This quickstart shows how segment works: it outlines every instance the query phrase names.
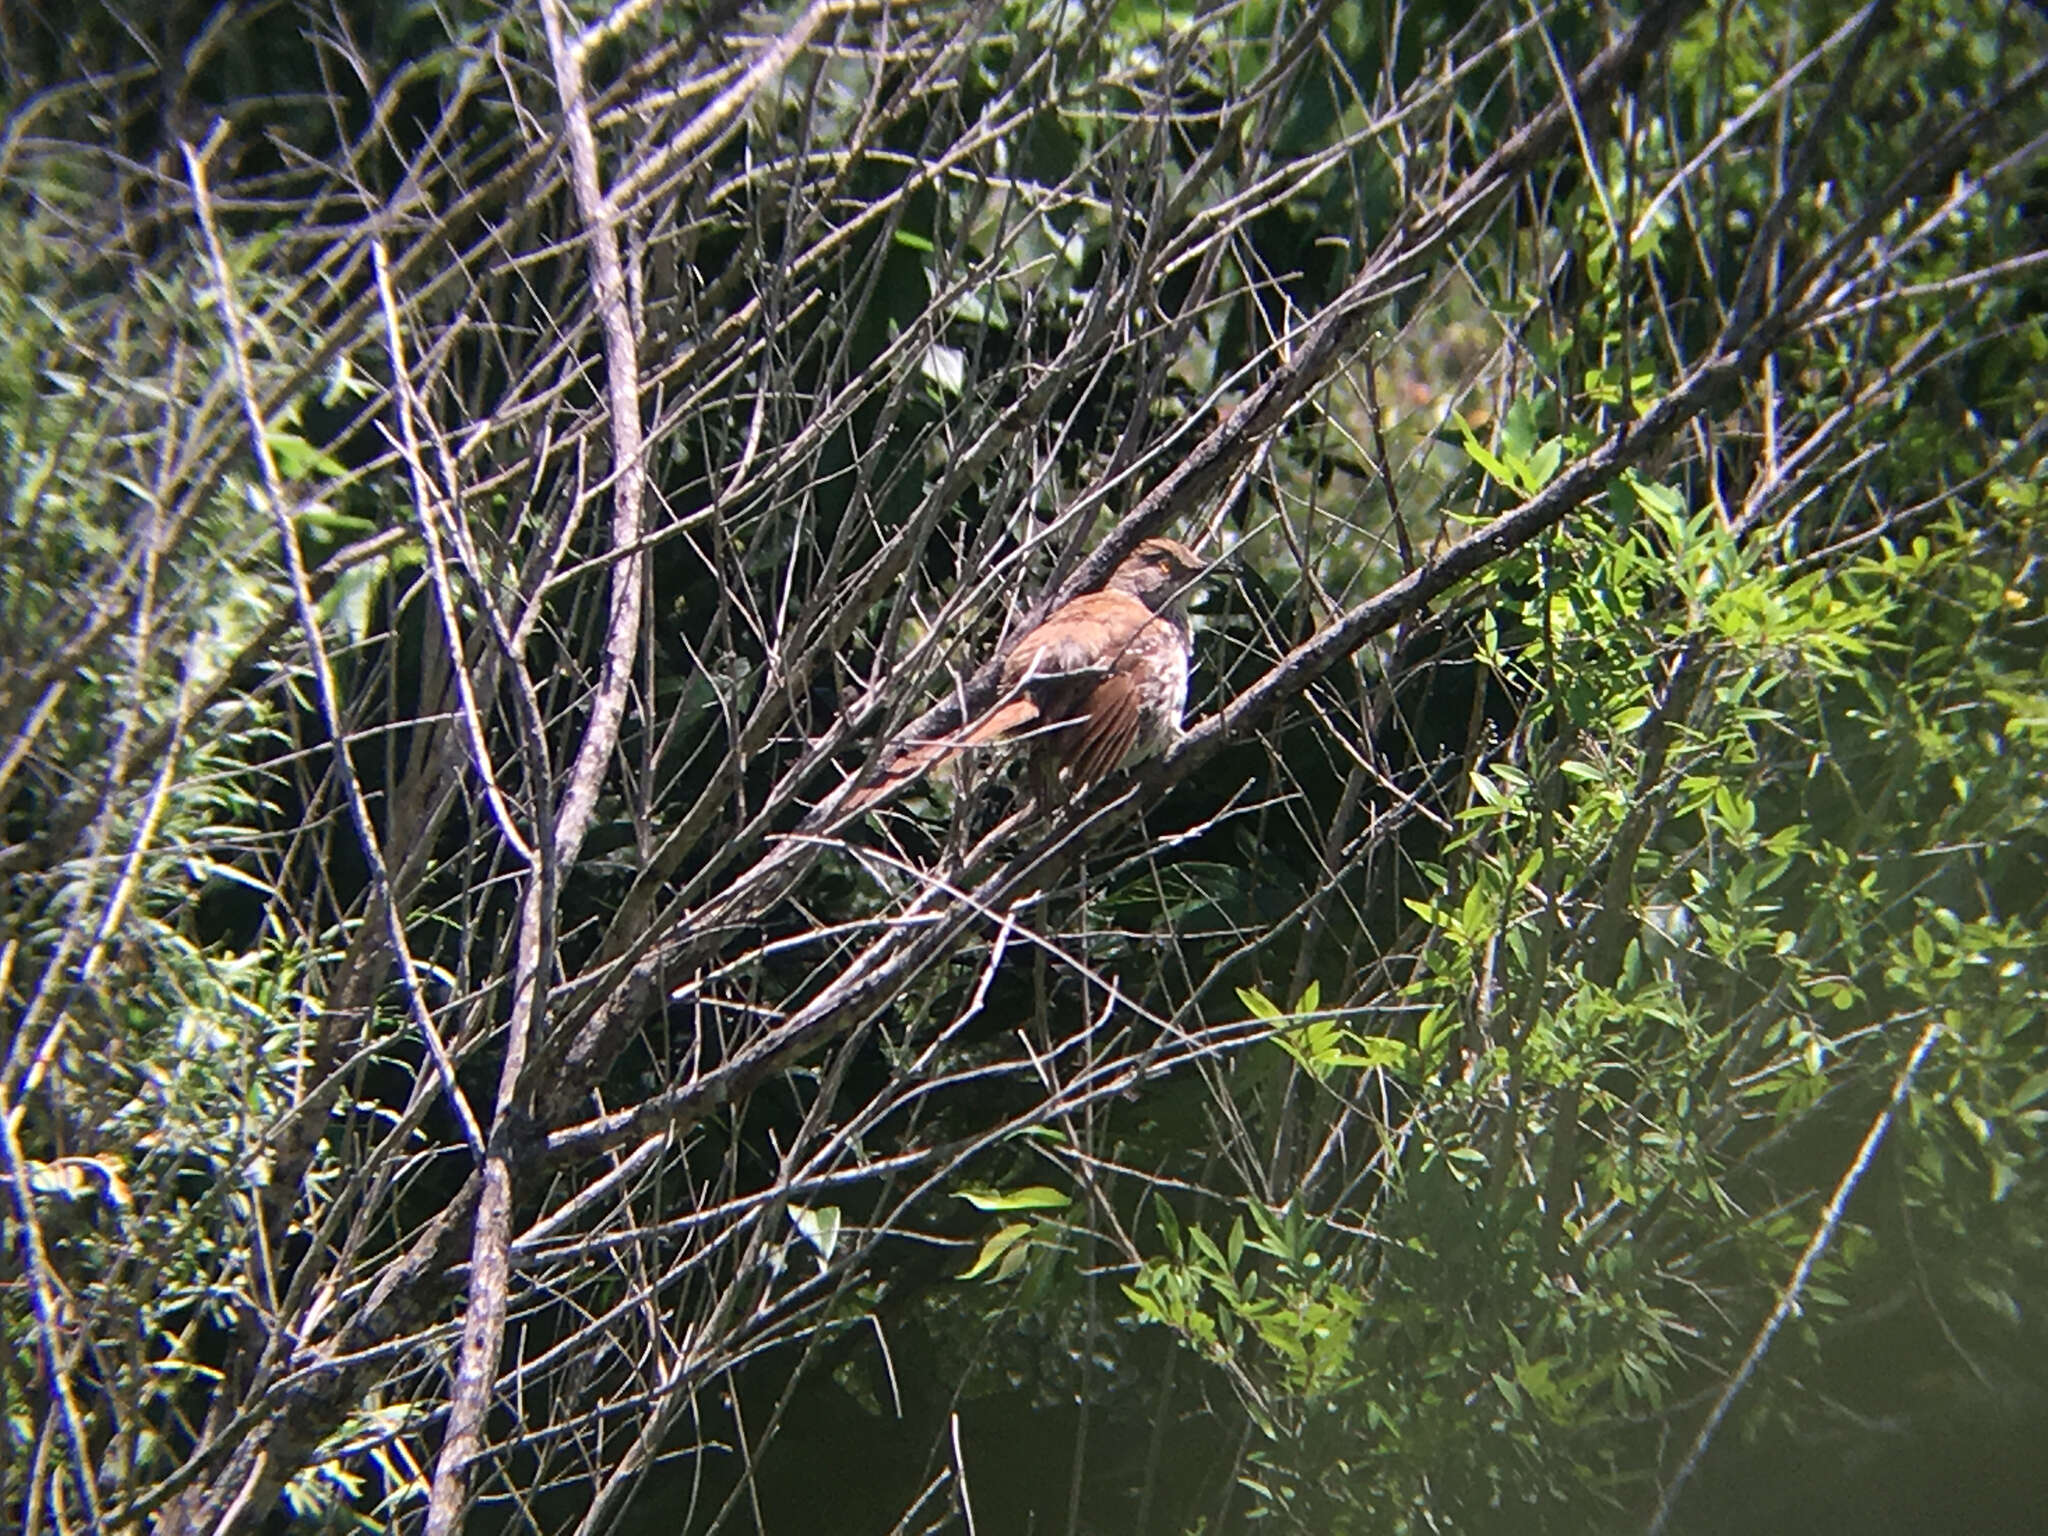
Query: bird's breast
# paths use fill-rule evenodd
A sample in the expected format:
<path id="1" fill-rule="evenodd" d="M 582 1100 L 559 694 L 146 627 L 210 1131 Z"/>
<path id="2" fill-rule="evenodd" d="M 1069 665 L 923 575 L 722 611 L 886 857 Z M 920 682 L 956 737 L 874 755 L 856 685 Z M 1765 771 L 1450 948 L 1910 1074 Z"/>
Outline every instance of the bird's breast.
<path id="1" fill-rule="evenodd" d="M 1126 665 L 1120 668 L 1133 678 L 1139 697 L 1139 731 L 1130 756 L 1134 759 L 1155 755 L 1178 738 L 1189 689 L 1189 656 L 1186 643 L 1176 628 L 1164 619 L 1155 618 L 1130 641 Z"/>

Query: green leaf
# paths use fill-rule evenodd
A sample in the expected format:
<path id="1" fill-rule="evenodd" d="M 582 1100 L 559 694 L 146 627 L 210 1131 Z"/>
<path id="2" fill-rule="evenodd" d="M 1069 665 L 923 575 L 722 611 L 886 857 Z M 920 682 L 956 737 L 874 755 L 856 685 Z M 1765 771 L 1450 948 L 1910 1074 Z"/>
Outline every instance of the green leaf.
<path id="1" fill-rule="evenodd" d="M 1517 475 L 1511 466 L 1481 444 L 1469 425 L 1460 415 L 1456 420 L 1467 455 L 1491 478 L 1511 491 L 1519 491 L 1520 487 Z"/>
<path id="2" fill-rule="evenodd" d="M 800 1233 L 826 1263 L 830 1262 L 835 1251 L 841 1227 L 841 1210 L 836 1207 L 809 1208 L 792 1204 L 788 1209 L 789 1218 Z"/>
<path id="3" fill-rule="evenodd" d="M 936 343 L 926 349 L 920 363 L 920 371 L 942 393 L 957 396 L 963 392 L 966 372 L 966 357 L 963 351 L 954 347 Z"/>
<path id="4" fill-rule="evenodd" d="M 1155 1193 L 1154 1200 L 1155 1220 L 1168 1251 L 1176 1260 L 1182 1255 L 1182 1241 L 1180 1224 L 1170 1204 L 1163 1195 Z"/>
<path id="5" fill-rule="evenodd" d="M 1684 500 L 1676 491 L 1641 476 L 1632 470 L 1627 470 L 1622 478 L 1640 505 L 1667 518 L 1677 517 L 1684 509 Z"/>
<path id="6" fill-rule="evenodd" d="M 1282 1010 L 1256 988 L 1236 988 L 1238 997 L 1253 1017 L 1265 1020 L 1277 1020 L 1283 1017 Z"/>
<path id="7" fill-rule="evenodd" d="M 338 622 L 351 644 L 361 644 L 370 633 L 372 600 L 388 569 L 388 560 L 382 557 L 345 568 L 319 604 L 320 611 Z"/>
<path id="8" fill-rule="evenodd" d="M 1005 1225 L 985 1241 L 974 1263 L 957 1278 L 964 1280 L 974 1279 L 984 1275 L 1006 1260 L 1033 1231 L 1031 1223 L 1018 1222 Z M 1016 1266 L 1012 1265 L 991 1278 L 1002 1279 L 1014 1272 Z M 1019 1249 L 1018 1262 L 1023 1257 Z"/>
<path id="9" fill-rule="evenodd" d="M 1993 1128 L 1983 1115 L 1966 1101 L 1959 1098 L 1951 1102 L 1951 1108 L 1957 1119 L 1980 1144 L 1989 1144 L 1993 1135 Z"/>
<path id="10" fill-rule="evenodd" d="M 2009 1103 L 2009 1109 L 2015 1111 L 2026 1108 L 2048 1094 L 2048 1070 L 2027 1078 L 2016 1091 Z"/>
<path id="11" fill-rule="evenodd" d="M 343 466 L 324 450 L 318 448 L 295 433 L 279 428 L 273 428 L 265 433 L 265 440 L 280 474 L 288 481 L 295 482 L 308 478 L 309 471 L 317 471 L 319 475 L 329 479 L 341 478 L 346 472 Z"/>
<path id="12" fill-rule="evenodd" d="M 1510 403 L 1501 420 L 1498 439 L 1502 455 L 1511 460 L 1525 459 L 1536 446 L 1538 429 L 1535 405 L 1526 395 L 1520 395 Z"/>
<path id="13" fill-rule="evenodd" d="M 958 1197 L 984 1212 L 1005 1212 L 1023 1210 L 1048 1210 L 1063 1209 L 1071 1205 L 1071 1197 L 1049 1186 L 1030 1186 L 1011 1191 L 976 1190 L 958 1192 Z"/>
<path id="14" fill-rule="evenodd" d="M 1409 1048 L 1406 1042 L 1394 1037 L 1380 1036 L 1351 1036 L 1346 1043 L 1353 1048 L 1342 1053 L 1335 1059 L 1339 1066 L 1368 1069 L 1384 1069 L 1404 1066 L 1408 1062 Z"/>
<path id="15" fill-rule="evenodd" d="M 1993 1159 L 1990 1165 L 1990 1198 L 1995 1203 L 2003 1201 L 2019 1181 L 2020 1168 L 2009 1159 Z"/>

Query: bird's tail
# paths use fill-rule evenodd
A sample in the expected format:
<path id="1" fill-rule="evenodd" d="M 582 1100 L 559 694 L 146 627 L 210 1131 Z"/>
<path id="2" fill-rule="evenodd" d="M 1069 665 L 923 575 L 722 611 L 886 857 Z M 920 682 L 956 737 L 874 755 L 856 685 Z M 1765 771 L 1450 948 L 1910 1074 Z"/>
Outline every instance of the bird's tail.
<path id="1" fill-rule="evenodd" d="M 1029 697 L 1017 697 L 996 706 L 962 733 L 911 745 L 901 750 L 866 784 L 857 787 L 840 802 L 834 815 L 854 814 L 879 804 L 966 748 L 990 743 L 1033 725 L 1039 718 L 1039 706 Z"/>

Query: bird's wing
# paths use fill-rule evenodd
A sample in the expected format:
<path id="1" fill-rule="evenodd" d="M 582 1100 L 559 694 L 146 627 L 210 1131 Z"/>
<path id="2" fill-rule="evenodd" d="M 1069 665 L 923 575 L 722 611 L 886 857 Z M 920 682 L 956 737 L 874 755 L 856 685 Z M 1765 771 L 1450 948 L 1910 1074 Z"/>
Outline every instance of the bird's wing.
<path id="1" fill-rule="evenodd" d="M 1089 784 L 1106 776 L 1122 764 L 1136 740 L 1140 723 L 1142 698 L 1136 679 L 1127 672 L 1115 672 L 1091 689 L 1084 712 L 1070 729 L 1060 749 L 1074 785 Z"/>
<path id="2" fill-rule="evenodd" d="M 1057 679 L 1082 682 L 1107 675 L 1131 640 L 1153 617 L 1140 600 L 1121 592 L 1097 592 L 1074 599 L 1020 638 L 1004 661 L 1003 680 L 1006 690 L 1032 681 Z"/>

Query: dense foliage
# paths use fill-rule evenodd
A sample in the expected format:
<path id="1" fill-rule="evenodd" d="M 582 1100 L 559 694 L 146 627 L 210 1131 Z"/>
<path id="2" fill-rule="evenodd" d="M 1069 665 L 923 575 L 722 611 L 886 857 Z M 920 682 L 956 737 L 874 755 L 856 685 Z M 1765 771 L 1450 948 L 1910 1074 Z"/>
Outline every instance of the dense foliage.
<path id="1" fill-rule="evenodd" d="M 1400 9 L 1340 0 L 671 6 L 370 0 L 73 8 L 30 2 L 0 23 L 0 1180 L 0 1495 L 8 1528 L 1187 1531 L 1923 1529 L 2036 1507 L 2048 1385 L 2048 609 L 2042 487 L 2048 388 L 2048 19 L 1992 0 Z M 1003 753 L 980 753 L 869 815 L 835 814 L 841 785 L 987 698 L 1001 642 L 1159 531 L 1220 559 L 1196 601 L 1197 695 L 1178 746 L 1059 809 L 1037 805 Z"/>

